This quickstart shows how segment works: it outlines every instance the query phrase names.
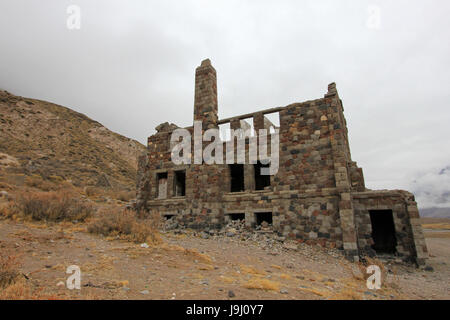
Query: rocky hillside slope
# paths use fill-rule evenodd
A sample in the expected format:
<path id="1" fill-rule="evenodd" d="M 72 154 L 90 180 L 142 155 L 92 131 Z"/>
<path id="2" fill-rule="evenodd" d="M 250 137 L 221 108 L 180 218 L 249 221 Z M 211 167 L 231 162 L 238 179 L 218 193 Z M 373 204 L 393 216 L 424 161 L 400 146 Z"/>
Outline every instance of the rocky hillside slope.
<path id="1" fill-rule="evenodd" d="M 134 188 L 137 165 L 137 155 L 145 150 L 145 146 L 136 141 L 120 135 L 109 130 L 99 123 L 71 109 L 48 102 L 16 96 L 0 89 L 0 179 L 15 185 L 19 184 L 28 177 L 46 180 L 68 181 L 77 186 L 87 186 L 116 187 L 130 189 Z"/>

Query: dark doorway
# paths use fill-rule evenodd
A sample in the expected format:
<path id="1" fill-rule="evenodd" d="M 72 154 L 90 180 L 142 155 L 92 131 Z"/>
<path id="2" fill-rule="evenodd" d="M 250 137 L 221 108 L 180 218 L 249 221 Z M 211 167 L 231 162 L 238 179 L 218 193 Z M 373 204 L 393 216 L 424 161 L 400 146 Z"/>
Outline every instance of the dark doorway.
<path id="1" fill-rule="evenodd" d="M 229 214 L 231 220 L 235 221 L 238 220 L 240 221 L 245 220 L 245 213 L 231 213 L 233 214 Z"/>
<path id="2" fill-rule="evenodd" d="M 261 172 L 261 168 L 269 168 L 270 164 L 263 164 L 259 161 L 254 165 L 255 185 L 255 190 L 264 190 L 265 187 L 270 186 L 270 175 L 262 175 Z"/>
<path id="3" fill-rule="evenodd" d="M 256 219 L 256 223 L 257 225 L 261 225 L 264 221 L 271 225 L 272 223 L 272 213 L 270 212 L 261 212 L 259 213 L 255 213 Z"/>
<path id="4" fill-rule="evenodd" d="M 396 250 L 397 241 L 395 233 L 395 229 L 392 210 L 371 210 L 369 211 L 372 227 L 372 237 L 374 241 L 372 248 L 378 253 L 394 254 Z"/>
<path id="5" fill-rule="evenodd" d="M 174 178 L 174 196 L 185 196 L 185 185 L 186 175 L 185 171 L 175 171 Z"/>
<path id="6" fill-rule="evenodd" d="M 174 218 L 175 216 L 175 214 L 165 214 L 164 217 L 165 220 L 170 220 Z"/>
<path id="7" fill-rule="evenodd" d="M 240 192 L 244 191 L 244 168 L 243 164 L 231 164 L 230 166 L 229 164 L 231 183 L 231 192 Z"/>

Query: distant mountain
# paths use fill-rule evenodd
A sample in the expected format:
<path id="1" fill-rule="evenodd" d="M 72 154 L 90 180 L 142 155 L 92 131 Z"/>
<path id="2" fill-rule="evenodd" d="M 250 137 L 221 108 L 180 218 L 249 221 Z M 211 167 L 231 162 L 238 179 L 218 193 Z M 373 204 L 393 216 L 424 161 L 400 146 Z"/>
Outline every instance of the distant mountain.
<path id="1" fill-rule="evenodd" d="M 51 179 L 70 180 L 73 184 L 81 186 L 94 185 L 108 186 L 113 185 L 130 189 L 134 187 L 137 167 L 137 155 L 145 151 L 145 146 L 138 142 L 108 130 L 102 124 L 68 108 L 44 101 L 20 97 L 0 90 L 0 178 L 9 179 L 15 179 L 21 176 L 39 176 L 45 179 Z"/>
<path id="2" fill-rule="evenodd" d="M 450 218 L 450 208 L 441 208 L 434 207 L 430 208 L 419 209 L 420 215 L 421 217 L 438 218 Z"/>

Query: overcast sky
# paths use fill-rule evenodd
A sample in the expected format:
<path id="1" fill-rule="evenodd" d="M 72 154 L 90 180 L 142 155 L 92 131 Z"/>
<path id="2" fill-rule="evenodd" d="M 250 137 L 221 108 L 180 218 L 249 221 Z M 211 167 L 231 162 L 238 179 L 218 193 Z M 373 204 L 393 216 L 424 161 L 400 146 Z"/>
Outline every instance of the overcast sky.
<path id="1" fill-rule="evenodd" d="M 210 58 L 218 74 L 219 114 L 220 118 L 322 97 L 326 93 L 328 83 L 335 82 L 344 104 L 353 160 L 363 167 L 368 189 L 406 189 L 415 192 L 420 207 L 437 206 L 450 206 L 450 80 L 450 2 L 446 0 L 345 1 L 341 0 L 281 1 L 191 1 L 33 0 L 0 0 L 0 87 L 15 94 L 49 101 L 72 108 L 100 122 L 110 129 L 144 143 L 158 124 L 167 121 L 183 126 L 192 125 L 195 69 L 203 59 Z M 81 29 L 67 29 L 67 7 L 76 4 L 81 10 Z"/>

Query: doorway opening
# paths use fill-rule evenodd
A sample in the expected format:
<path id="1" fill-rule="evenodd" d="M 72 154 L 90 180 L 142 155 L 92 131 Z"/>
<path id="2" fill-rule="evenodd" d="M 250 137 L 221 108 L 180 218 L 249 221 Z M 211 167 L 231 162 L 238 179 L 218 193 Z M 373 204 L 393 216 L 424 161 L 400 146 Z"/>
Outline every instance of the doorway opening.
<path id="1" fill-rule="evenodd" d="M 392 210 L 371 210 L 369 211 L 372 227 L 372 236 L 374 243 L 372 247 L 377 253 L 392 254 L 396 253 L 397 238 L 396 240 L 395 228 Z"/>

